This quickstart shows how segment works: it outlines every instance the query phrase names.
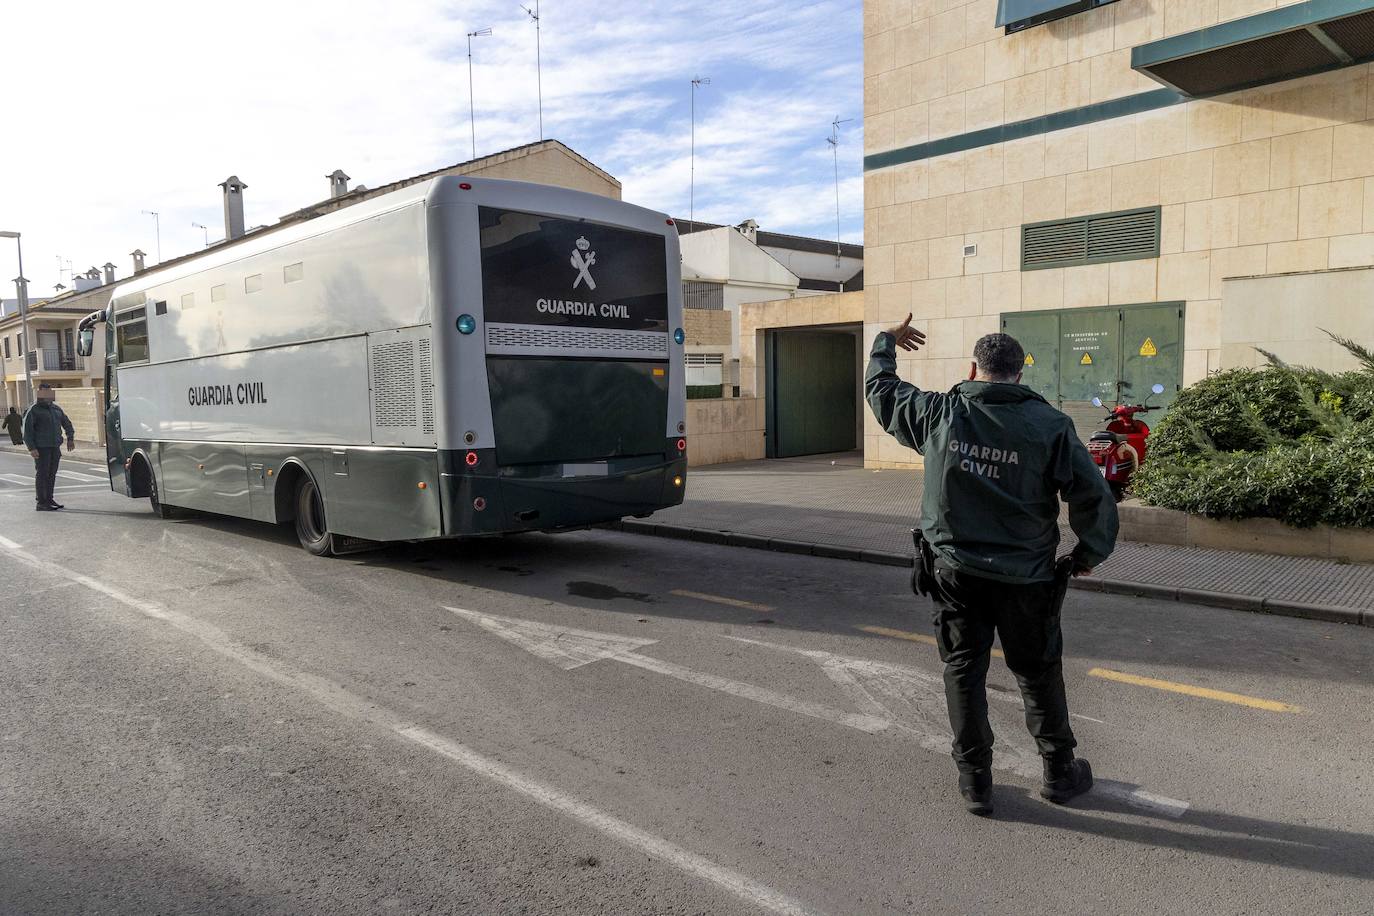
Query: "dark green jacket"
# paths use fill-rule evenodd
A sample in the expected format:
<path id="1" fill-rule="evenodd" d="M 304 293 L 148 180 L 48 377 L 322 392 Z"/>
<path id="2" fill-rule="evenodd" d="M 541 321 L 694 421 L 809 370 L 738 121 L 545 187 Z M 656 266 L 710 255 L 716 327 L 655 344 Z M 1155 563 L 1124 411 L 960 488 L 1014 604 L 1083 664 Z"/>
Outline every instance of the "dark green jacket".
<path id="1" fill-rule="evenodd" d="M 882 427 L 900 442 L 924 455 L 925 466 L 920 528 L 940 558 L 956 569 L 1010 583 L 1050 582 L 1059 538 L 1060 496 L 1068 503 L 1070 524 L 1080 542 L 1074 553 L 1083 566 L 1095 566 L 1112 553 L 1119 527 L 1115 502 L 1101 474 L 1075 432 L 1072 421 L 1029 388 L 1018 384 L 965 381 L 946 394 L 922 391 L 896 376 L 895 339 L 883 332 L 875 340 L 865 379 L 866 399 Z"/>
<path id="2" fill-rule="evenodd" d="M 62 409 L 55 402 L 47 400 L 38 400 L 24 413 L 23 424 L 23 439 L 28 449 L 61 447 L 64 437 L 68 440 L 74 439 L 74 428 Z"/>

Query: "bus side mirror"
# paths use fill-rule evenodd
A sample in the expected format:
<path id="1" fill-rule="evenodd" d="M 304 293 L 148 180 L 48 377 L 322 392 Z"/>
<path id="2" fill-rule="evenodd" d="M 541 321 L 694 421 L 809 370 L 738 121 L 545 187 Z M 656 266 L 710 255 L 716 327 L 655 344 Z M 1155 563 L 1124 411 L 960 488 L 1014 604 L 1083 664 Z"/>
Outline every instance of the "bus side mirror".
<path id="1" fill-rule="evenodd" d="M 77 352 L 80 356 L 88 357 L 93 353 L 94 334 L 94 330 L 89 327 L 79 329 L 77 344 Z"/>
<path id="2" fill-rule="evenodd" d="M 1165 389 L 1163 385 L 1159 383 L 1155 383 L 1152 387 L 1152 392 L 1157 395 L 1163 393 Z"/>
<path id="3" fill-rule="evenodd" d="M 1091 402 L 1095 407 L 1099 408 L 1103 408 L 1103 403 L 1100 397 L 1095 396 Z"/>

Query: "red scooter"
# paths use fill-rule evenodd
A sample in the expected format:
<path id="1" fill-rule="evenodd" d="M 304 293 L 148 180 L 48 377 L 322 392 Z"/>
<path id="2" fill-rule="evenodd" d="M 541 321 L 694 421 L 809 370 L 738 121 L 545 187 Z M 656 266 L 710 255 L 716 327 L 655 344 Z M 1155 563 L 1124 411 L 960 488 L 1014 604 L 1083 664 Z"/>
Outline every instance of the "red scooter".
<path id="1" fill-rule="evenodd" d="M 1136 418 L 1137 414 L 1150 411 L 1147 396 L 1145 405 L 1117 405 L 1106 419 L 1106 428 L 1093 433 L 1088 443 L 1089 452 L 1100 469 L 1116 500 L 1120 502 L 1132 477 L 1146 457 L 1149 426 L 1142 420 Z M 1151 390 L 1156 395 L 1163 393 L 1164 385 L 1156 383 Z M 1091 404 L 1100 408 L 1105 406 L 1100 398 L 1094 397 Z"/>

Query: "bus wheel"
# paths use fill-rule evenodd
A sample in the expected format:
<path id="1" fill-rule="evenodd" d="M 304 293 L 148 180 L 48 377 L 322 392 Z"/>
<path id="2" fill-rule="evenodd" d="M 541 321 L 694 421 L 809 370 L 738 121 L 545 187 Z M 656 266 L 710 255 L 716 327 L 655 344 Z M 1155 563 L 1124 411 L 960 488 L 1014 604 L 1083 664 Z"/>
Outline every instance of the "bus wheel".
<path id="1" fill-rule="evenodd" d="M 173 517 L 173 507 L 167 505 L 161 502 L 155 475 L 148 471 L 149 483 L 149 498 L 151 507 L 153 512 L 158 518 L 165 519 L 169 519 Z"/>
<path id="2" fill-rule="evenodd" d="M 322 501 L 315 483 L 307 476 L 302 476 L 296 490 L 295 505 L 295 525 L 298 538 L 303 548 L 314 556 L 326 556 L 332 553 L 332 536 L 327 530 Z"/>

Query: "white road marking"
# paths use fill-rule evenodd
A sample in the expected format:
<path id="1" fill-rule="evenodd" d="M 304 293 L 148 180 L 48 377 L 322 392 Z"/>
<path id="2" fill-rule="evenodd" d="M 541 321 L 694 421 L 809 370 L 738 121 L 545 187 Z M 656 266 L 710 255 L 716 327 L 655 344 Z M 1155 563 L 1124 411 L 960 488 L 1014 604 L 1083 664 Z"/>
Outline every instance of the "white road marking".
<path id="1" fill-rule="evenodd" d="M 948 752 L 950 746 L 942 678 L 917 668 L 746 638 L 732 636 L 727 639 L 800 655 L 817 661 L 825 673 L 859 705 L 871 714 L 888 719 L 896 730 L 906 733 L 927 749 Z M 1042 764 L 1038 753 L 1019 730 L 1001 728 L 1002 736 L 997 741 L 994 767 L 1035 781 L 1042 777 Z M 1130 784 L 1098 779 L 1092 791 L 1117 799 L 1130 806 L 1174 818 L 1182 817 L 1190 806 L 1189 802 L 1165 797 Z M 1023 700 L 1016 697 L 989 690 L 989 697 L 1024 708 Z"/>
<path id="2" fill-rule="evenodd" d="M 409 728 L 399 731 L 402 735 L 486 777 L 528 797 L 547 807 L 608 835 L 626 845 L 669 863 L 680 870 L 700 877 L 769 912 L 781 914 L 806 914 L 812 912 L 800 903 L 755 881 L 732 869 L 717 864 L 525 776 L 451 741 L 419 728 Z"/>
<path id="3" fill-rule="evenodd" d="M 59 469 L 56 476 L 68 479 L 83 482 L 95 482 L 108 483 L 108 479 L 104 477 L 67 470 Z"/>
<path id="4" fill-rule="evenodd" d="M 31 476 L 23 476 L 15 474 L 0 474 L 0 480 L 24 486 L 33 486 L 35 479 Z"/>
<path id="5" fill-rule="evenodd" d="M 514 644 L 566 670 L 604 659 L 626 664 L 710 689 L 870 733 L 882 731 L 889 726 L 888 720 L 859 714 L 804 700 L 754 685 L 696 671 L 670 662 L 635 654 L 636 649 L 653 644 L 656 640 L 606 634 L 481 613 L 453 607 L 445 607 L 451 612 Z"/>
<path id="6" fill-rule="evenodd" d="M 484 629 L 513 643 L 564 670 L 571 670 L 599 660 L 626 655 L 641 647 L 653 644 L 657 640 L 614 635 L 554 626 L 533 621 L 483 614 L 448 606 L 448 611 L 473 622 Z"/>
<path id="7" fill-rule="evenodd" d="M 91 589 L 150 618 L 167 623 L 200 641 L 207 648 L 281 685 L 299 691 L 339 715 L 383 728 L 399 737 L 426 748 L 545 807 L 569 817 L 651 857 L 657 857 L 680 870 L 704 880 L 765 911 L 786 916 L 815 916 L 815 911 L 736 870 L 720 865 L 525 775 L 496 760 L 418 726 L 396 713 L 321 677 L 285 666 L 238 642 L 210 624 L 135 596 L 58 564 L 28 554 L 13 542 L 0 537 L 0 547 L 22 564 Z"/>

